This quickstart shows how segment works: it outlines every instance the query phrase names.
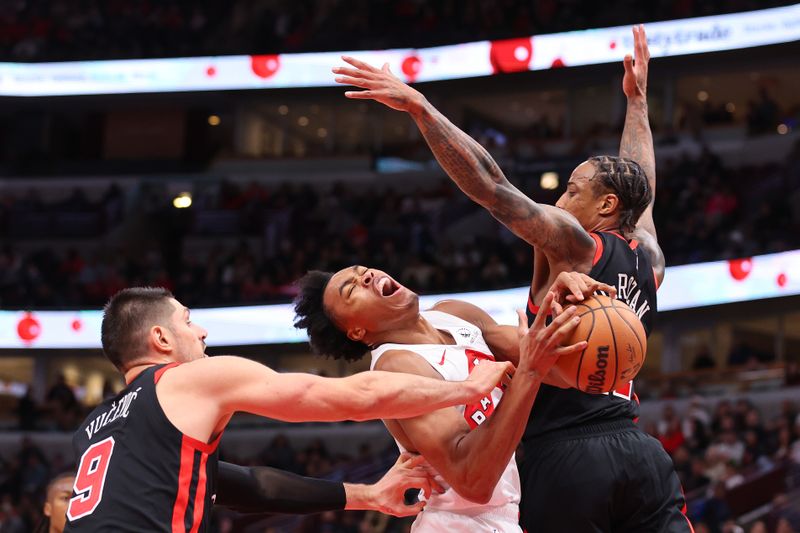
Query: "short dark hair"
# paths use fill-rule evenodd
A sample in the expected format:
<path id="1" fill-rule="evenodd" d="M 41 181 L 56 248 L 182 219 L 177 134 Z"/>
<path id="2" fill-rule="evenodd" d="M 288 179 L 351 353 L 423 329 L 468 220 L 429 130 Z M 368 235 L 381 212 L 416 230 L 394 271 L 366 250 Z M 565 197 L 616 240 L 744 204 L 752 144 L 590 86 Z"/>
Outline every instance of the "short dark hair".
<path id="1" fill-rule="evenodd" d="M 329 272 L 317 271 L 310 271 L 297 282 L 299 291 L 294 303 L 294 308 L 296 315 L 294 323 L 295 328 L 303 328 L 307 330 L 311 347 L 315 353 L 338 359 L 353 361 L 361 359 L 370 348 L 365 343 L 350 339 L 345 332 L 338 328 L 324 308 L 323 298 L 325 290 L 333 274 Z"/>
<path id="2" fill-rule="evenodd" d="M 104 354 L 119 370 L 123 370 L 128 363 L 143 355 L 146 350 L 146 343 L 142 333 L 157 323 L 167 321 L 174 308 L 168 300 L 174 297 L 171 292 L 163 288 L 145 287 L 135 287 L 122 290 L 113 295 L 104 308 L 101 329 L 101 341 Z"/>
<path id="3" fill-rule="evenodd" d="M 618 197 L 620 204 L 619 226 L 622 231 L 626 233 L 634 230 L 640 217 L 652 200 L 653 193 L 643 169 L 636 161 L 626 158 L 611 156 L 594 156 L 589 159 L 595 166 L 595 194 L 601 194 L 604 189 L 612 192 Z"/>

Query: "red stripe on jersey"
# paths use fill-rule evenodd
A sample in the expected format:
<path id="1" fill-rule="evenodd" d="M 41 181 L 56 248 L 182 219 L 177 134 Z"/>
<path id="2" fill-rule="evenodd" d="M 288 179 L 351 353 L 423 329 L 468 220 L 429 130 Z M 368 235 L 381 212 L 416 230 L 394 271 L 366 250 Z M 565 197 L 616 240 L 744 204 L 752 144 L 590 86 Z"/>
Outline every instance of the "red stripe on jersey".
<path id="1" fill-rule="evenodd" d="M 660 287 L 660 285 L 657 274 L 655 269 L 653 269 L 653 273 L 655 284 L 656 292 Z"/>
<path id="2" fill-rule="evenodd" d="M 222 436 L 221 432 L 212 443 L 203 443 L 203 442 L 183 434 L 183 439 L 184 443 L 206 454 L 211 454 L 215 451 L 218 446 Z"/>
<path id="3" fill-rule="evenodd" d="M 639 243 L 637 240 L 632 240 L 629 242 L 629 246 L 631 250 L 635 250 L 638 247 Z"/>
<path id="4" fill-rule="evenodd" d="M 172 533 L 185 533 L 186 529 L 185 524 L 185 516 L 188 504 L 190 487 L 192 476 L 195 450 L 185 435 L 182 441 L 181 450 L 180 467 L 178 479 L 178 489 L 175 503 L 173 507 L 172 524 Z"/>
<path id="5" fill-rule="evenodd" d="M 164 366 L 158 370 L 154 373 L 154 383 L 157 384 L 163 375 L 165 371 L 169 369 L 179 365 L 181 363 L 175 362 L 174 362 Z"/>
<path id="6" fill-rule="evenodd" d="M 602 255 L 603 251 L 603 244 L 602 240 L 598 234 L 594 233 L 590 233 L 591 237 L 595 240 L 596 248 L 592 263 L 592 266 L 595 266 L 599 261 Z"/>
<path id="7" fill-rule="evenodd" d="M 193 525 L 190 533 L 198 533 L 200 525 L 203 519 L 203 515 L 206 491 L 207 480 L 206 477 L 206 464 L 208 456 L 206 453 L 202 453 L 199 469 L 199 475 L 194 504 Z"/>

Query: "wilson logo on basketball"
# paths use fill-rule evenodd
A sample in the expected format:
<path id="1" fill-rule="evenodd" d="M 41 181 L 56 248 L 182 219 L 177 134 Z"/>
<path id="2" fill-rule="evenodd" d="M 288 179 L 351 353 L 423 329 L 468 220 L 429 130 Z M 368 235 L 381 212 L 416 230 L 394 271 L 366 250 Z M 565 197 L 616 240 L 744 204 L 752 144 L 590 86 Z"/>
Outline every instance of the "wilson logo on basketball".
<path id="1" fill-rule="evenodd" d="M 588 385 L 586 388 L 585 392 L 594 393 L 601 393 L 605 391 L 606 373 L 606 367 L 608 366 L 609 346 L 598 346 L 597 350 L 596 365 L 596 370 L 588 376 Z"/>

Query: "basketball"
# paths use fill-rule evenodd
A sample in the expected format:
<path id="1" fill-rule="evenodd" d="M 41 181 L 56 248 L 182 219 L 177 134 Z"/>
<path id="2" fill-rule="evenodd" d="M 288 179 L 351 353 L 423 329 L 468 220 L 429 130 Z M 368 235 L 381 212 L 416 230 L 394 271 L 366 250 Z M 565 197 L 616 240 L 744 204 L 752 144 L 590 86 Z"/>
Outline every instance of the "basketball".
<path id="1" fill-rule="evenodd" d="M 608 392 L 629 382 L 637 375 L 643 364 L 647 348 L 647 342 L 645 332 L 640 320 L 631 308 L 623 302 L 603 295 L 593 295 L 577 305 L 577 315 L 582 319 L 570 338 L 564 341 L 563 345 L 570 345 L 584 340 L 589 344 L 583 352 L 559 358 L 553 369 L 561 378 L 575 388 L 587 393 L 599 394 Z"/>

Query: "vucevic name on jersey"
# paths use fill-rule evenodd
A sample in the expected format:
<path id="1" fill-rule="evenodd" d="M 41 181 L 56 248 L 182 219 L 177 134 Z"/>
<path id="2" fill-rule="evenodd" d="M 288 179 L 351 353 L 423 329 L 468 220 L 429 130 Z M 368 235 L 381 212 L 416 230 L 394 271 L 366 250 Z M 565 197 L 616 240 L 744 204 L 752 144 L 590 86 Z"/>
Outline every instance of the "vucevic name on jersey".
<path id="1" fill-rule="evenodd" d="M 73 439 L 76 456 L 80 458 L 72 497 L 68 505 L 66 532 L 201 532 L 206 530 L 216 490 L 217 452 L 218 438 L 209 445 L 184 435 L 167 419 L 156 397 L 156 384 L 165 371 L 176 364 L 152 366 L 137 376 L 120 394 L 97 407 L 82 424 Z"/>
<path id="2" fill-rule="evenodd" d="M 563 389 L 543 384 L 540 388 L 527 425 L 523 440 L 536 438 L 552 431 L 590 423 L 596 423 L 623 418 L 634 419 L 638 417 L 639 407 L 633 389 L 633 381 L 607 394 L 589 394 L 573 389 Z M 592 268 L 588 275 L 596 280 L 616 287 L 618 299 L 630 306 L 640 319 L 647 334 L 651 332 L 655 319 L 657 283 L 648 255 L 639 249 L 637 241 L 628 241 L 616 233 L 601 232 L 591 234 L 597 245 Z M 533 323 L 538 309 L 529 298 L 527 310 L 529 325 Z"/>

